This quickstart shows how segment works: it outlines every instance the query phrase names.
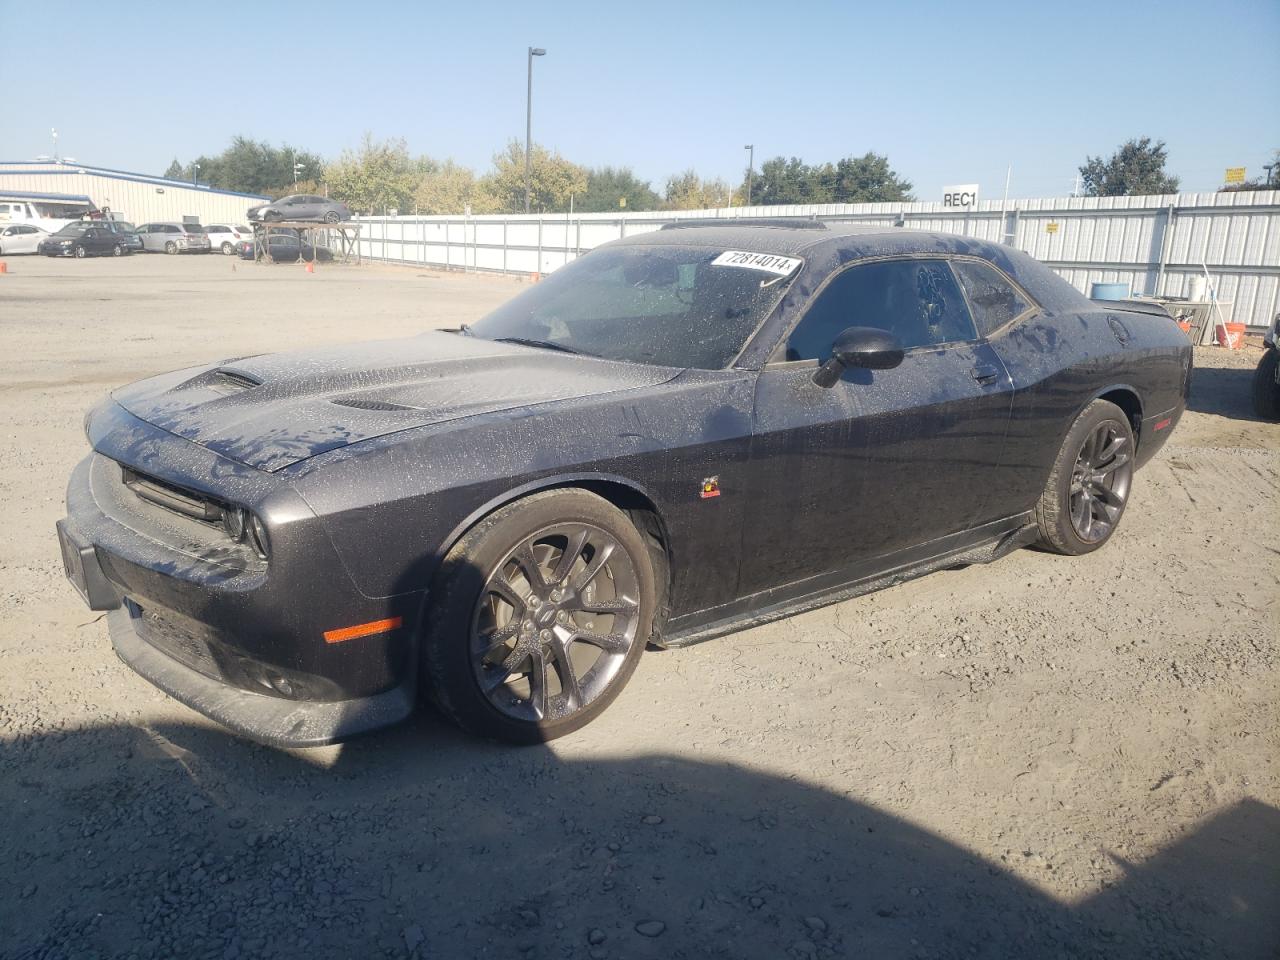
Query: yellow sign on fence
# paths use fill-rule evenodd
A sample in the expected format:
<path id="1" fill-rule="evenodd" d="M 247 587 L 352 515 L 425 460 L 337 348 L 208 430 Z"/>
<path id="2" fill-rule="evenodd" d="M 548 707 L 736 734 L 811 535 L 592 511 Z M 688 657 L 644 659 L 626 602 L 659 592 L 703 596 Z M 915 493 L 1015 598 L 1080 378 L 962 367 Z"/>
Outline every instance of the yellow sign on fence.
<path id="1" fill-rule="evenodd" d="M 1235 168 L 1226 168 L 1224 182 L 1228 184 L 1243 183 L 1246 178 L 1246 167 L 1237 167 Z"/>

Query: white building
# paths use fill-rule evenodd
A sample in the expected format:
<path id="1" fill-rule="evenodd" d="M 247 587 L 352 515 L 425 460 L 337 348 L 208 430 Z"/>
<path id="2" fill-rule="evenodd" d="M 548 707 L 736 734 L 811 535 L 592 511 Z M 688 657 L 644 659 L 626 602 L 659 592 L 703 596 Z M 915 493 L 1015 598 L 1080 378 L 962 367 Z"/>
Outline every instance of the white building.
<path id="1" fill-rule="evenodd" d="M 0 161 L 0 196 L 33 194 L 87 197 L 100 210 L 110 210 L 116 217 L 136 224 L 155 221 L 180 221 L 193 216 L 200 223 L 244 223 L 247 209 L 267 201 L 267 197 L 233 192 L 166 178 L 97 167 L 76 162 L 26 161 Z"/>

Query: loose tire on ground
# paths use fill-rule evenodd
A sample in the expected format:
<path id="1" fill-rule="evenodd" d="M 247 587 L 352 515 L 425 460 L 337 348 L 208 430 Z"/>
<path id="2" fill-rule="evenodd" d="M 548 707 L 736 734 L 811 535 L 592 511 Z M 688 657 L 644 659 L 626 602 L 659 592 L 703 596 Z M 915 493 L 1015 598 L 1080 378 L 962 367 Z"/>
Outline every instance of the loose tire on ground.
<path id="1" fill-rule="evenodd" d="M 447 717 L 474 734 L 517 744 L 542 743 L 579 729 L 603 712 L 626 684 L 652 634 L 657 593 L 654 564 L 645 540 L 627 515 L 602 498 L 583 490 L 561 489 L 538 493 L 497 510 L 466 533 L 448 553 L 430 588 L 422 641 L 423 688 Z M 545 633 L 551 646 L 543 645 L 541 690 L 560 689 L 544 699 L 545 715 L 533 719 L 535 658 L 520 659 L 521 643 L 537 648 Z M 567 681 L 556 652 L 568 646 L 590 655 L 597 643 L 567 638 L 581 630 L 608 642 L 579 676 L 570 654 Z M 527 704 L 504 683 L 489 684 L 489 675 L 517 677 L 522 663 L 531 675 L 512 684 L 528 683 Z M 584 547 L 567 535 L 560 551 L 538 539 L 559 530 L 582 532 Z M 545 617 L 551 599 L 536 599 L 534 593 L 566 603 L 568 610 L 552 610 L 550 620 L 526 635 L 526 625 Z M 477 653 L 505 632 L 512 649 L 497 648 L 496 662 Z M 588 576 L 595 542 L 608 544 L 593 579 Z M 520 580 L 526 567 L 520 558 L 543 566 L 536 589 L 533 577 Z M 500 598 L 514 580 L 524 584 L 511 591 L 514 603 Z M 505 628 L 498 626 L 498 606 L 506 608 Z M 624 613 L 598 613 L 610 604 Z M 612 623 L 597 626 L 592 618 L 605 617 Z M 596 613 L 573 612 L 577 604 Z M 520 549 L 531 543 L 527 556 Z"/>
<path id="2" fill-rule="evenodd" d="M 1132 427 L 1126 414 L 1115 404 L 1099 399 L 1089 404 L 1068 431 L 1035 510 L 1042 547 L 1066 555 L 1081 555 L 1096 550 L 1108 541 L 1121 520 L 1130 492 L 1136 447 Z"/>
<path id="3" fill-rule="evenodd" d="M 1280 351 L 1270 348 L 1265 351 L 1254 372 L 1252 383 L 1252 400 L 1255 414 L 1263 419 L 1272 420 L 1280 420 L 1280 385 L 1276 380 L 1277 365 L 1280 364 Z"/>

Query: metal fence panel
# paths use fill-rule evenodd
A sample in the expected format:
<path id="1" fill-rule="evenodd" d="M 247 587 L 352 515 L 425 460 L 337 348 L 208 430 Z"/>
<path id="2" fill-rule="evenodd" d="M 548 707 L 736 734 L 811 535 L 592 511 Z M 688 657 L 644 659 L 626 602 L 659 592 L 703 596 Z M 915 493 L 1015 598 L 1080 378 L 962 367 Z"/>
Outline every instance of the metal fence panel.
<path id="1" fill-rule="evenodd" d="M 1280 307 L 1280 190 L 1136 197 L 1027 199 L 1006 202 L 987 200 L 962 210 L 931 202 L 856 204 L 790 205 L 710 210 L 528 216 L 427 217 L 361 217 L 360 253 L 372 259 L 457 269 L 527 274 L 547 274 L 602 243 L 655 230 L 665 223 L 687 218 L 814 217 L 831 222 L 903 227 L 961 234 L 995 242 L 1008 242 L 1047 264 L 1083 293 L 1095 282 L 1126 282 L 1135 294 L 1185 296 L 1190 278 L 1208 270 L 1219 299 L 1232 304 L 1229 318 L 1255 327 L 1268 325 Z"/>

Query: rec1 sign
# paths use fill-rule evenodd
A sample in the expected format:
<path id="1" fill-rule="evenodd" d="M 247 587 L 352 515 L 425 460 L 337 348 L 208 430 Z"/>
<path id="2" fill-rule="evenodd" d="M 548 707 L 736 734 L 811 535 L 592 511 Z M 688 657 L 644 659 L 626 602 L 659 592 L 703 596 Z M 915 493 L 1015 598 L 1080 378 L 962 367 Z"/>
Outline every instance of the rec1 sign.
<path id="1" fill-rule="evenodd" d="M 975 183 L 950 186 L 943 187 L 943 207 L 955 207 L 970 206 L 977 203 L 979 194 L 979 185 Z"/>

